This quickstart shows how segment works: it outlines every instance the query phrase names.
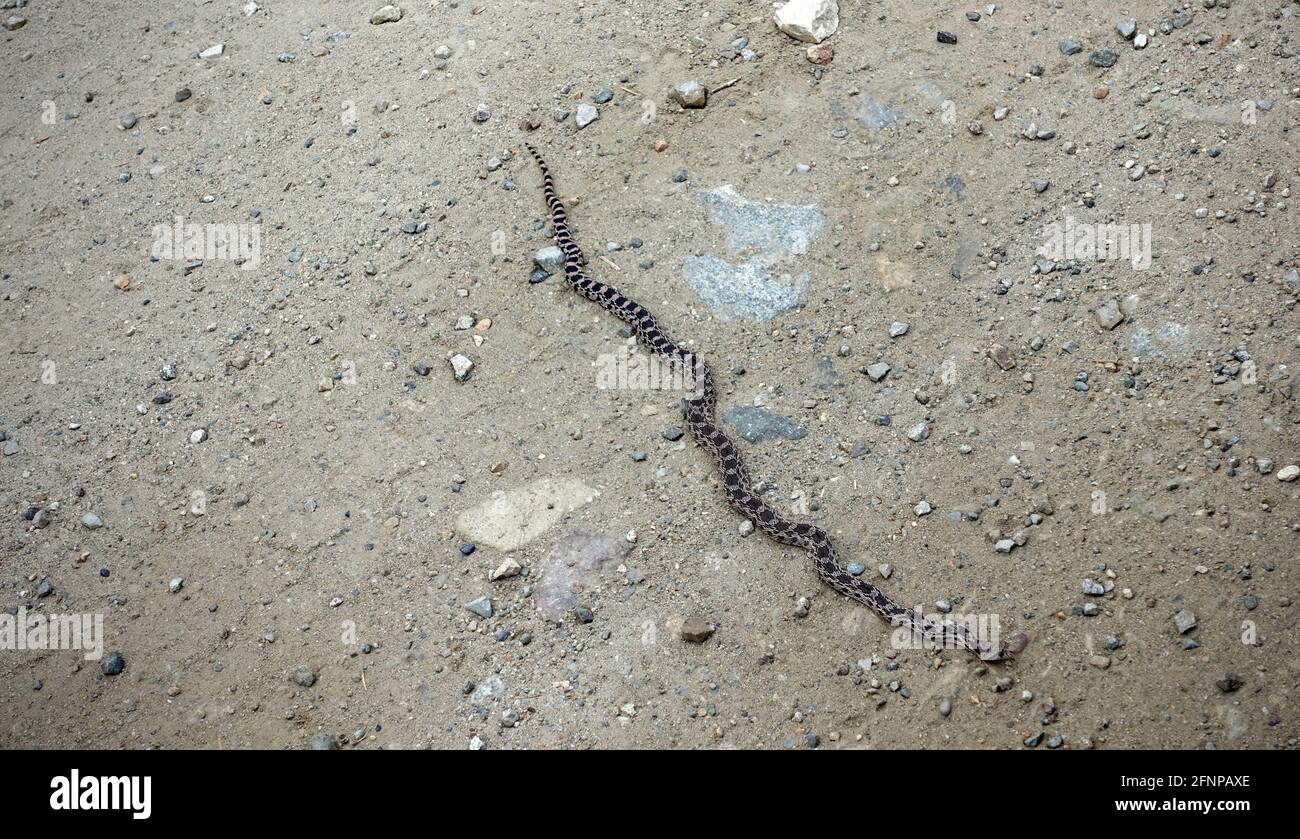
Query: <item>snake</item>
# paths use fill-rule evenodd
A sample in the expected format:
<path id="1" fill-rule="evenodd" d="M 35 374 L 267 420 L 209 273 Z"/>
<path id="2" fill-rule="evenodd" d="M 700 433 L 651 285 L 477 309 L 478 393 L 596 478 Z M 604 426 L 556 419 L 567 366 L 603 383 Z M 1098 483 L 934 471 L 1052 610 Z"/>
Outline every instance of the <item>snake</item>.
<path id="1" fill-rule="evenodd" d="M 541 169 L 545 200 L 550 215 L 555 241 L 562 253 L 564 276 L 569 286 L 631 327 L 639 342 L 692 381 L 694 397 L 685 401 L 685 421 L 696 443 L 713 456 L 718 467 L 729 504 L 775 541 L 807 551 L 820 578 L 833 590 L 870 609 L 896 627 L 903 628 L 931 649 L 963 649 L 988 662 L 1012 658 L 1024 649 L 1028 639 L 1019 631 L 1001 639 L 997 631 L 980 633 L 953 621 L 935 618 L 897 602 L 871 581 L 847 571 L 826 531 L 813 524 L 788 519 L 756 494 L 737 446 L 715 421 L 717 395 L 712 372 L 704 358 L 675 344 L 649 310 L 614 287 L 587 275 L 584 254 L 571 232 L 566 209 L 559 198 L 548 166 L 532 143 L 523 144 Z"/>

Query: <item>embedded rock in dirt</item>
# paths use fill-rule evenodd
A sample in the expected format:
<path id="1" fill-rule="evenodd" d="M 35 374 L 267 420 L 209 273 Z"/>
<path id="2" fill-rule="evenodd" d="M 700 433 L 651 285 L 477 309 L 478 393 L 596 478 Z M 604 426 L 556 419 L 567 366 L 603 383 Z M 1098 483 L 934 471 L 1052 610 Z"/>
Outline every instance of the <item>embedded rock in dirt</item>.
<path id="1" fill-rule="evenodd" d="M 522 489 L 495 491 L 489 499 L 463 512 L 457 519 L 457 530 L 469 541 L 504 551 L 514 550 L 536 539 L 570 512 L 592 501 L 599 493 L 579 481 L 571 479 L 542 479 Z"/>

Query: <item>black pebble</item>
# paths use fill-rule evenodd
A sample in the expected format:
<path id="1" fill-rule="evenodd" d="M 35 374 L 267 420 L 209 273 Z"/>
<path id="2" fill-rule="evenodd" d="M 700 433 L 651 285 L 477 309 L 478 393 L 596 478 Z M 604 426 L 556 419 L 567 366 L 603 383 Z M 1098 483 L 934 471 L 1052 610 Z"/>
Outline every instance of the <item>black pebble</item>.
<path id="1" fill-rule="evenodd" d="M 105 656 L 101 664 L 101 672 L 108 676 L 120 674 L 123 670 L 125 665 L 124 659 L 121 653 L 117 651 L 114 651 Z"/>

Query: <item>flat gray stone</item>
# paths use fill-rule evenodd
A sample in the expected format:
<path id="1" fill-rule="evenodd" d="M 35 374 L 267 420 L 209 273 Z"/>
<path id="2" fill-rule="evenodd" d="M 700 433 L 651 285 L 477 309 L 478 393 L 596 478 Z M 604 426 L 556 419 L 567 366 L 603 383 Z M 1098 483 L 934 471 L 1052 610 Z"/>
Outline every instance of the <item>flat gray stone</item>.
<path id="1" fill-rule="evenodd" d="M 818 205 L 789 205 L 750 201 L 740 197 L 730 185 L 698 193 L 700 198 L 709 206 L 711 221 L 727 228 L 729 249 L 745 258 L 735 263 L 713 255 L 688 256 L 684 261 L 684 277 L 719 319 L 768 320 L 798 305 L 811 279 L 808 271 L 796 275 L 773 270 L 791 257 L 804 254 L 815 235 L 825 229 L 825 219 Z"/>
<path id="2" fill-rule="evenodd" d="M 795 278 L 788 274 L 773 278 L 768 270 L 768 261 L 756 258 L 737 265 L 718 257 L 706 255 L 702 256 L 689 256 L 684 260 L 683 277 L 719 319 L 769 320 L 799 305 L 812 277 L 807 272 Z"/>
<path id="3" fill-rule="evenodd" d="M 795 422 L 760 407 L 748 406 L 738 406 L 727 410 L 724 415 L 724 420 L 736 429 L 745 440 L 756 443 L 782 439 L 800 439 L 807 435 L 807 431 Z"/>
<path id="4" fill-rule="evenodd" d="M 457 529 L 467 541 L 504 551 L 513 551 L 536 539 L 570 512 L 591 502 L 599 493 L 577 479 L 541 479 L 520 489 L 495 491 L 489 499 L 461 513 L 457 520 Z"/>
<path id="5" fill-rule="evenodd" d="M 714 189 L 701 191 L 698 197 L 710 207 L 711 221 L 726 227 L 729 232 L 729 248 L 738 253 L 754 250 L 773 257 L 805 254 L 815 235 L 825 229 L 826 220 L 818 204 L 779 204 L 748 200 L 739 195 L 731 185 L 724 185 Z"/>
<path id="6" fill-rule="evenodd" d="M 563 270 L 564 256 L 562 249 L 557 246 L 551 246 L 538 250 L 534 255 L 534 260 L 537 266 L 549 274 L 555 274 Z"/>
<path id="7" fill-rule="evenodd" d="M 578 128 L 581 129 L 586 127 L 599 118 L 599 111 L 595 106 L 589 103 L 581 103 L 576 107 L 575 122 Z"/>

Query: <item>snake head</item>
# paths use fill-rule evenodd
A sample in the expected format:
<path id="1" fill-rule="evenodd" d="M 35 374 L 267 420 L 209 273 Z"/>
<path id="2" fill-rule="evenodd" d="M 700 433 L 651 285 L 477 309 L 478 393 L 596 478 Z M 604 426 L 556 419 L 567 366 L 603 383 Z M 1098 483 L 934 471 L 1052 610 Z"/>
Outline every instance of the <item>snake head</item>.
<path id="1" fill-rule="evenodd" d="M 995 645 L 988 641 L 981 641 L 979 645 L 979 656 L 982 661 L 995 661 L 1015 658 L 1027 647 L 1029 639 L 1026 633 L 1017 631 L 1001 639 L 999 643 Z"/>

